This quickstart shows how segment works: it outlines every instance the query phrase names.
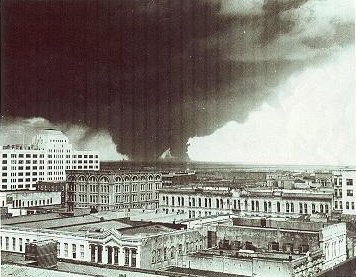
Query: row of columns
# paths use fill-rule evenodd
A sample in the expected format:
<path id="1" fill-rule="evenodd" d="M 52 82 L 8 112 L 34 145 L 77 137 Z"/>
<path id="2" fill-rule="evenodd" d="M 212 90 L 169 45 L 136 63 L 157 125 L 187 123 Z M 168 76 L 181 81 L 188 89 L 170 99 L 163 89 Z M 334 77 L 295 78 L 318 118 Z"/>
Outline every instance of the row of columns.
<path id="1" fill-rule="evenodd" d="M 134 267 L 139 267 L 139 257 L 138 252 L 136 248 L 122 247 L 109 246 L 105 246 L 98 244 L 90 244 L 91 262 L 116 265 Z"/>

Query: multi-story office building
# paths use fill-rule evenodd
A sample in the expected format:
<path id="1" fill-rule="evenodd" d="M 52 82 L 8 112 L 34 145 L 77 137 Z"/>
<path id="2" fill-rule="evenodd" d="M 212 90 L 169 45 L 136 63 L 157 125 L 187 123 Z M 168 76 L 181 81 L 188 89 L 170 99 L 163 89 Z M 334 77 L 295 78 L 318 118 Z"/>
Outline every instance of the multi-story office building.
<path id="1" fill-rule="evenodd" d="M 67 181 L 68 187 L 68 194 L 67 198 L 69 210 L 75 207 L 87 207 L 94 208 L 98 210 L 109 210 L 135 208 L 141 208 L 154 209 L 158 208 L 159 196 L 159 190 L 162 186 L 162 176 L 160 172 L 147 171 L 137 172 L 117 170 L 119 171 L 74 171 L 68 171 Z"/>
<path id="2" fill-rule="evenodd" d="M 303 214 L 308 215 L 316 213 L 329 216 L 332 210 L 333 190 L 325 188 L 317 190 L 285 189 L 275 189 L 263 187 L 261 188 L 251 188 L 238 190 L 225 187 L 215 187 L 211 188 L 207 187 L 165 187 L 160 190 L 160 207 L 164 209 L 167 213 L 181 213 L 188 212 L 190 217 L 198 217 L 215 214 L 237 212 L 244 215 L 270 215 L 291 217 Z"/>
<path id="3" fill-rule="evenodd" d="M 31 145 L 11 145 L 3 146 L 0 151 L 1 165 L 0 171 L 1 177 L 1 184 L 0 191 L 30 189 L 34 189 L 37 181 L 62 181 L 66 180 L 65 170 L 99 170 L 99 153 L 95 151 L 75 151 L 65 135 L 60 131 L 52 129 L 46 129 L 39 132 L 32 140 Z"/>

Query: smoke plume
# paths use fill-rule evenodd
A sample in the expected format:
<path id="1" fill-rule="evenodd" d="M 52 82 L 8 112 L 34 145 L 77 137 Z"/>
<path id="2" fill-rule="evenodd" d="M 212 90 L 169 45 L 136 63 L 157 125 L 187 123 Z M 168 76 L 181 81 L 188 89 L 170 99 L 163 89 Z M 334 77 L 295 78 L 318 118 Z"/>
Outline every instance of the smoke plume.
<path id="1" fill-rule="evenodd" d="M 187 159 L 187 142 L 189 138 L 209 135 L 231 121 L 242 123 L 246 121 L 251 113 L 275 101 L 277 88 L 291 76 L 311 66 L 317 66 L 334 54 L 354 42 L 354 26 L 353 1 L 284 0 L 252 1 L 213 0 L 159 1 L 144 0 L 74 1 L 37 1 L 5 0 L 2 5 L 3 39 L 3 79 L 2 112 L 4 116 L 27 118 L 41 117 L 55 123 L 84 126 L 94 131 L 107 130 L 115 143 L 118 151 L 135 160 L 155 160 L 169 147 L 174 158 Z"/>

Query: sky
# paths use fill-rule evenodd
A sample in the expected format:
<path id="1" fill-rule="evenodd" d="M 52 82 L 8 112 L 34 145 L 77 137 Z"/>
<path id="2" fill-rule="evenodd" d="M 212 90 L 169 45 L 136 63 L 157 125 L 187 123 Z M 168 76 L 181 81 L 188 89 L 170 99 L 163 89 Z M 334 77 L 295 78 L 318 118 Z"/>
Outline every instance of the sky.
<path id="1" fill-rule="evenodd" d="M 355 154 L 354 2 L 350 0 L 252 0 L 246 1 L 220 0 L 154 1 L 150 0 L 90 1 L 85 0 L 69 1 L 34 1 L 4 0 L 1 7 L 2 23 L 1 130 L 12 135 L 19 126 L 24 126 L 29 133 L 43 126 L 56 126 L 71 134 L 78 147 L 87 148 L 93 145 L 108 145 L 107 159 L 156 160 L 169 148 L 172 156 L 180 160 L 223 161 L 243 163 L 312 164 L 354 164 Z M 16 138 L 4 134 L 1 143 Z"/>

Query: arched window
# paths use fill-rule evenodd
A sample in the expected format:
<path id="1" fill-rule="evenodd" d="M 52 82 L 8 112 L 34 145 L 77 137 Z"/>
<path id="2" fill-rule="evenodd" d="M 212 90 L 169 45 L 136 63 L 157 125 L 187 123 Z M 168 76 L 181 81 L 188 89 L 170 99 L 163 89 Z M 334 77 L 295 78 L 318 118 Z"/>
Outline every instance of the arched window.
<path id="1" fill-rule="evenodd" d="M 89 178 L 89 182 L 96 182 L 96 180 L 95 176 L 90 176 Z"/>
<path id="2" fill-rule="evenodd" d="M 85 178 L 82 174 L 80 177 L 79 175 L 78 181 L 85 181 Z"/>
<path id="3" fill-rule="evenodd" d="M 108 183 L 109 181 L 108 177 L 104 176 L 100 178 L 100 182 L 103 183 Z"/>
<path id="4" fill-rule="evenodd" d="M 122 181 L 121 177 L 117 176 L 116 178 L 115 176 L 115 182 L 117 182 L 117 183 Z"/>

